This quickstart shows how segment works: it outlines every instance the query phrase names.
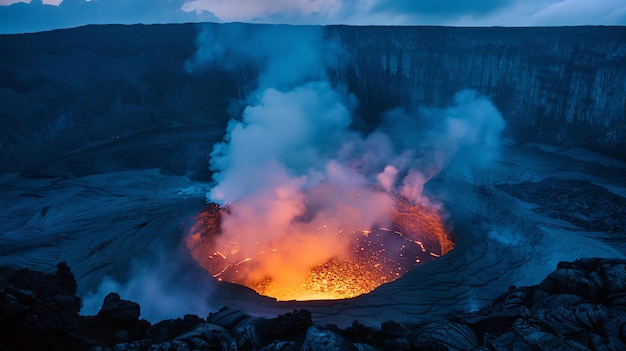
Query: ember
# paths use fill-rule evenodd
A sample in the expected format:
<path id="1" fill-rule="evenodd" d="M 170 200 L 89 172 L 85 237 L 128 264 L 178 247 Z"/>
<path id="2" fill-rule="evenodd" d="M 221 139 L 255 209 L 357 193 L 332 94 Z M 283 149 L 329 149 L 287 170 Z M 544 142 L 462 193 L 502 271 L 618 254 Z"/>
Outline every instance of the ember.
<path id="1" fill-rule="evenodd" d="M 187 239 L 187 245 L 196 261 L 219 280 L 247 286 L 261 294 L 281 300 L 310 300 L 351 298 L 369 292 L 381 285 L 396 280 L 410 270 L 445 254 L 454 248 L 451 237 L 445 230 L 440 217 L 436 211 L 425 206 L 412 204 L 400 195 L 393 195 L 393 206 L 387 224 L 372 228 L 344 228 L 332 234 L 330 239 L 322 233 L 325 228 L 319 228 L 319 233 L 309 233 L 291 241 L 273 243 L 274 247 L 268 249 L 261 247 L 252 254 L 241 251 L 240 242 L 226 242 L 220 238 L 222 217 L 230 215 L 231 207 L 221 208 L 213 203 L 198 215 Z M 307 272 L 296 271 L 297 265 L 290 264 L 289 260 L 295 257 L 320 253 L 319 257 L 326 257 L 331 248 L 335 250 L 331 258 L 309 267 Z M 267 267 L 273 267 L 279 271 L 272 271 Z"/>

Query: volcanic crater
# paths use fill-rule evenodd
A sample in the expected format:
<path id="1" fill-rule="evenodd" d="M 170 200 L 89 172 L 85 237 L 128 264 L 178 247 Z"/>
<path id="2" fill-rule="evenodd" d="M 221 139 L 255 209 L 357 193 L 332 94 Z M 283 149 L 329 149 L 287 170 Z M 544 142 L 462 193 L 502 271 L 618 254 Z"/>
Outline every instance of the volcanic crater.
<path id="1" fill-rule="evenodd" d="M 221 216 L 229 214 L 230 208 L 211 204 L 196 217 L 186 243 L 194 259 L 204 268 L 220 281 L 244 285 L 263 295 L 283 300 L 345 299 L 368 293 L 381 285 L 396 280 L 412 269 L 448 253 L 455 247 L 452 232 L 446 229 L 438 211 L 422 204 L 413 203 L 398 193 L 392 194 L 394 207 L 390 210 L 388 221 L 367 229 L 343 228 L 332 234 L 337 244 L 347 249 L 318 264 L 310 267 L 307 272 L 296 272 L 284 283 L 275 283 L 272 275 L 284 273 L 269 271 L 263 267 L 263 260 L 274 260 L 285 251 L 303 250 L 322 251 L 327 250 L 326 244 L 316 240 L 301 243 L 295 247 L 277 242 L 269 249 L 256 251 L 251 255 L 242 254 L 238 242 L 219 243 Z M 248 273 L 260 268 L 262 279 L 256 279 Z M 250 233 L 246 236 L 253 241 L 255 236 L 264 233 Z M 320 232 L 326 228 L 317 228 Z"/>

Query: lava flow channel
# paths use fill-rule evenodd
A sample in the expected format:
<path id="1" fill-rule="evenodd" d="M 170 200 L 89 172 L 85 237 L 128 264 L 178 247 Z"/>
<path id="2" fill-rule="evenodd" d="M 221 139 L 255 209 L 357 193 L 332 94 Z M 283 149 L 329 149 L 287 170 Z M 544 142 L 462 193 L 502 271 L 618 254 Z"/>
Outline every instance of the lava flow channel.
<path id="1" fill-rule="evenodd" d="M 243 285 L 253 289 L 262 295 L 273 297 L 279 300 L 308 300 L 341 299 L 353 297 L 370 292 L 378 286 L 396 280 L 413 268 L 444 255 L 454 248 L 452 237 L 445 229 L 437 211 L 422 205 L 411 204 L 400 196 L 396 196 L 389 223 L 384 227 L 337 232 L 335 236 L 346 244 L 347 249 L 320 264 L 309 267 L 308 272 L 297 272 L 285 285 L 285 279 L 281 279 L 281 284 L 277 284 L 273 278 L 276 272 L 264 271 L 260 278 L 252 278 L 250 271 L 256 263 L 277 258 L 288 250 L 307 250 L 307 252 L 326 249 L 323 243 L 316 244 L 315 240 L 297 248 L 292 245 L 276 246 L 268 250 L 259 250 L 252 256 L 241 255 L 238 242 L 219 243 L 221 217 L 229 212 L 229 208 L 222 208 L 215 204 L 211 204 L 197 216 L 186 242 L 194 259 L 205 269 L 220 281 Z M 280 272 L 283 276 L 290 268 L 285 266 Z"/>

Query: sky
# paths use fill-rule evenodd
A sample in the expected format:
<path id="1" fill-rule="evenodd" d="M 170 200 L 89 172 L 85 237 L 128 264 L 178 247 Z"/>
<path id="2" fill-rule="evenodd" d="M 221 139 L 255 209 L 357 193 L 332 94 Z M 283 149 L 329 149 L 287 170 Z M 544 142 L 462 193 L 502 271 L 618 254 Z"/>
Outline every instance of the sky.
<path id="1" fill-rule="evenodd" d="M 0 33 L 16 33 L 75 27 L 88 24 L 107 24 L 111 23 L 134 24 L 198 22 L 202 21 L 307 24 L 397 25 L 503 26 L 617 25 L 626 25 L 626 0 L 621 0 L 0 0 Z"/>

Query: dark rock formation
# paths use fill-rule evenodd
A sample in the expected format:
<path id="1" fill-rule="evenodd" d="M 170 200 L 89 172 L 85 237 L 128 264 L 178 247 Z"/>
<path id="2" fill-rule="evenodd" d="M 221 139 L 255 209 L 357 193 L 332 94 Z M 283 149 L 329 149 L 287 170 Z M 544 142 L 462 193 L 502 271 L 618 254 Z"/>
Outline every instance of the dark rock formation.
<path id="1" fill-rule="evenodd" d="M 209 315 L 206 319 L 187 314 L 183 319 L 167 320 L 152 325 L 139 319 L 139 306 L 113 293 L 107 295 L 98 316 L 79 316 L 80 299 L 75 296 L 76 286 L 69 268 L 61 262 L 55 274 L 5 268 L 0 270 L 0 349 L 5 350 L 191 350 L 261 350 L 265 351 L 328 350 L 574 350 L 626 350 L 626 260 L 589 258 L 571 262 L 563 262 L 537 286 L 512 288 L 487 307 L 475 312 L 460 312 L 450 315 L 447 321 L 435 321 L 423 324 L 389 321 L 378 327 L 366 326 L 356 321 L 347 328 L 314 324 L 308 311 L 298 310 L 270 319 L 255 317 L 225 308 Z"/>
<path id="2" fill-rule="evenodd" d="M 140 307 L 137 303 L 121 299 L 117 293 L 110 293 L 105 298 L 101 309 L 96 316 L 89 316 L 81 319 L 80 324 L 85 334 L 94 339 L 101 341 L 105 344 L 113 344 L 119 342 L 127 342 L 146 338 L 147 329 L 150 328 L 150 323 L 144 320 L 139 320 L 140 312 Z"/>
<path id="3" fill-rule="evenodd" d="M 177 337 L 197 325 L 206 323 L 207 321 L 195 315 L 185 315 L 183 319 L 179 318 L 161 321 L 151 326 L 146 336 L 152 343 L 160 343 Z M 216 322 L 211 324 L 217 324 Z"/>
<path id="4" fill-rule="evenodd" d="M 572 263 L 563 262 L 547 277 L 538 286 L 513 289 L 495 301 L 492 306 L 475 313 L 458 317 L 472 328 L 483 345 L 496 350 L 519 350 L 622 349 L 626 347 L 623 342 L 626 336 L 626 310 L 621 301 L 615 304 L 613 290 L 614 280 L 621 286 L 626 278 L 626 260 L 581 259 Z"/>
<path id="5" fill-rule="evenodd" d="M 58 264 L 56 273 L 50 274 L 23 269 L 0 268 L 0 301 L 1 305 L 0 326 L 3 336 L 0 342 L 0 349 L 17 350 L 53 350 L 84 349 L 100 345 L 113 345 L 117 343 L 145 339 L 150 323 L 144 320 L 139 320 L 139 304 L 121 299 L 118 294 L 112 293 L 107 296 L 101 310 L 97 316 L 80 316 L 81 299 L 75 295 L 77 286 L 69 267 L 63 262 Z"/>
<path id="6" fill-rule="evenodd" d="M 603 187 L 584 180 L 560 179 L 549 178 L 536 182 L 527 181 L 519 184 L 500 184 L 495 187 L 523 200 L 541 206 L 532 210 L 536 212 L 546 214 L 551 217 L 563 219 L 588 230 L 611 233 L 626 233 L 626 198 L 619 196 Z"/>
<path id="7" fill-rule="evenodd" d="M 1 306 L 0 325 L 1 334 L 0 349 L 19 350 L 67 349 L 76 347 L 82 344 L 81 338 L 77 333 L 80 329 L 78 322 L 78 314 L 81 304 L 81 299 L 76 296 L 76 285 L 73 275 L 65 263 L 60 263 L 55 274 L 48 274 L 22 269 L 0 268 L 0 302 Z"/>
<path id="8" fill-rule="evenodd" d="M 338 38 L 339 45 L 329 45 L 334 64 L 326 68 L 332 84 L 344 86 L 360 101 L 359 116 L 369 129 L 384 120 L 384 111 L 399 107 L 415 111 L 421 106 L 440 107 L 448 105 L 456 92 L 463 89 L 474 89 L 492 99 L 507 121 L 508 134 L 522 141 L 532 140 L 593 148 L 622 157 L 626 154 L 626 27 L 507 28 L 386 27 L 320 26 L 328 38 Z M 177 25 L 93 26 L 31 34 L 0 36 L 0 170 L 29 170 L 62 154 L 93 142 L 109 141 L 148 129 L 207 126 L 223 130 L 233 101 L 243 98 L 257 84 L 258 62 L 229 59 L 228 65 L 238 67 L 229 71 L 219 62 L 193 75 L 185 71 L 185 61 L 194 56 L 198 24 Z M 302 27 L 229 24 L 207 24 L 219 37 L 232 38 L 234 32 L 274 31 L 273 37 L 286 37 Z M 187 171 L 184 157 L 170 172 Z M 164 146 L 163 152 L 173 152 Z"/>
<path id="9" fill-rule="evenodd" d="M 344 350 L 349 351 L 357 351 L 357 349 L 354 345 L 334 331 L 315 325 L 307 329 L 305 339 L 301 349 L 303 351 L 321 351 L 325 350 L 332 351 L 340 351 Z"/>

